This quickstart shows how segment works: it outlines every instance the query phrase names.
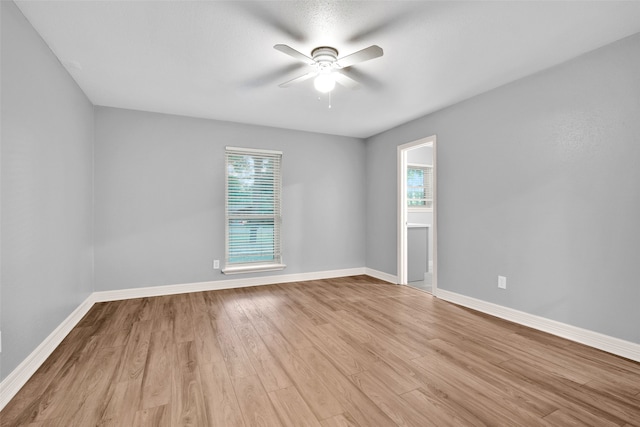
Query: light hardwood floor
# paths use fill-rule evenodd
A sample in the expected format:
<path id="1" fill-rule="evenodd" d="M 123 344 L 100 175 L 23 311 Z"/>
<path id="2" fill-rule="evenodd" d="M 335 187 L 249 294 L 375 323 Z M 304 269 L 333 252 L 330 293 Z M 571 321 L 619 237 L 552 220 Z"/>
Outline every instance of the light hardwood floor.
<path id="1" fill-rule="evenodd" d="M 423 292 L 407 287 L 387 284 L 366 276 L 355 277 L 110 302 L 95 305 L 0 415 L 2 426 L 89 426 L 98 425 L 139 426 L 368 426 L 437 426 L 490 425 L 521 426 L 547 425 L 640 426 L 640 364 L 441 301 Z"/>

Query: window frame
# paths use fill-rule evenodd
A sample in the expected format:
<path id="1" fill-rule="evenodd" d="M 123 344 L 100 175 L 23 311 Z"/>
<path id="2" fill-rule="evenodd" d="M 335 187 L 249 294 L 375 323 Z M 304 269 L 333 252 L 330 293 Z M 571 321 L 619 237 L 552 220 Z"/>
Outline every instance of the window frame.
<path id="1" fill-rule="evenodd" d="M 267 271 L 281 270 L 286 267 L 282 259 L 282 235 L 281 231 L 282 217 L 282 151 L 227 146 L 225 150 L 225 251 L 223 274 L 234 274 Z M 239 214 L 233 208 L 238 208 L 237 201 L 230 200 L 230 166 L 233 158 L 237 159 L 241 157 L 252 157 L 251 164 L 257 159 L 263 160 L 268 159 L 274 163 L 274 170 L 266 177 L 273 177 L 269 182 L 273 196 L 273 202 L 267 209 L 273 213 L 248 213 L 244 215 Z M 272 219 L 273 235 L 273 247 L 272 252 L 266 252 L 265 255 L 272 254 L 273 260 L 246 261 L 232 261 L 232 257 L 241 257 L 242 253 L 231 256 L 233 251 L 231 234 L 233 226 L 231 221 L 247 221 L 258 222 L 265 219 L 268 225 L 270 219 Z M 262 194 L 260 199 L 249 199 L 249 205 L 260 204 L 264 207 L 264 195 Z M 237 249 L 242 249 L 242 244 L 238 244 Z M 260 185 L 264 189 L 264 180 Z M 246 253 L 245 257 L 250 257 L 250 253 Z M 255 192 L 255 187 L 251 187 Z"/>
<path id="2" fill-rule="evenodd" d="M 407 208 L 409 212 L 433 212 L 433 196 L 434 192 L 433 185 L 433 165 L 413 163 L 408 163 L 407 166 L 405 178 L 406 179 L 407 197 Z M 410 205 L 409 202 L 416 199 L 410 199 L 408 194 L 411 188 L 423 188 L 426 197 L 426 193 L 427 185 L 424 185 L 424 179 L 423 181 L 423 185 L 419 187 L 409 185 L 409 169 L 418 169 L 423 170 L 423 176 L 427 175 L 424 173 L 428 170 L 431 177 L 430 181 L 431 189 L 431 198 L 424 197 L 426 198 L 422 199 L 425 201 L 425 205 Z M 431 202 L 431 206 L 426 206 L 426 202 Z"/>

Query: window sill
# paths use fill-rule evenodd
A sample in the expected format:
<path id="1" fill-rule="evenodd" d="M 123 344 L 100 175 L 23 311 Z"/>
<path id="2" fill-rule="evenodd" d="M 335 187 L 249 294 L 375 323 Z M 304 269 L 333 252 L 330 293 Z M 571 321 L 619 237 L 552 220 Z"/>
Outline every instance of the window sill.
<path id="1" fill-rule="evenodd" d="M 261 272 L 283 270 L 287 266 L 284 264 L 258 264 L 254 265 L 245 265 L 229 266 L 223 269 L 222 273 L 226 275 L 240 274 L 244 273 Z"/>

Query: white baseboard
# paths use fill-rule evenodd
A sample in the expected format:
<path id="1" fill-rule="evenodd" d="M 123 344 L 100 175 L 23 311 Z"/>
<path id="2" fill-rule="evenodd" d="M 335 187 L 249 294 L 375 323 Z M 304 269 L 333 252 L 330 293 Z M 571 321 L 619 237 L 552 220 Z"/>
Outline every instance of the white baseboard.
<path id="1" fill-rule="evenodd" d="M 5 406 L 23 386 L 58 346 L 68 334 L 78 323 L 94 304 L 93 295 L 90 295 L 87 299 L 76 308 L 45 340 L 25 359 L 0 383 L 0 410 L 2 410 Z"/>
<path id="2" fill-rule="evenodd" d="M 109 291 L 94 292 L 93 296 L 96 302 L 101 302 L 137 298 L 196 292 L 228 289 L 284 283 L 335 278 L 366 274 L 364 268 L 352 268 L 346 269 L 296 274 L 278 275 L 239 279 L 230 279 L 214 281 L 183 284 L 158 286 L 126 289 Z"/>
<path id="3" fill-rule="evenodd" d="M 626 358 L 640 362 L 640 344 L 635 343 L 602 334 L 538 316 L 470 297 L 438 288 L 435 293 L 437 297 L 450 302 L 510 321 L 545 332 Z"/>
<path id="4" fill-rule="evenodd" d="M 167 295 L 183 293 L 236 288 L 291 282 L 326 279 L 366 274 L 366 268 L 356 268 L 294 274 L 269 276 L 256 278 L 234 279 L 207 282 L 128 289 L 110 291 L 94 292 L 79 306 L 18 366 L 0 383 L 0 411 L 11 400 L 55 349 L 95 303 L 126 299 Z"/>
<path id="5" fill-rule="evenodd" d="M 399 283 L 398 282 L 397 276 L 369 268 L 365 268 L 365 274 L 375 278 L 389 282 L 395 284 Z"/>

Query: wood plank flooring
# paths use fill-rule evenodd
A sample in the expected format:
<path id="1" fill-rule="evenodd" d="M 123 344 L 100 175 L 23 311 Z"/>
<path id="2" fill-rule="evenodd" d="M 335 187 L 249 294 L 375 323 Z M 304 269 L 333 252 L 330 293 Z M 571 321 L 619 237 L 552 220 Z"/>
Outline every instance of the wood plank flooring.
<path id="1" fill-rule="evenodd" d="M 445 302 L 412 288 L 387 284 L 366 276 L 137 299 L 96 304 L 0 414 L 1 426 L 324 426 L 566 426 L 640 426 L 640 364 Z"/>

